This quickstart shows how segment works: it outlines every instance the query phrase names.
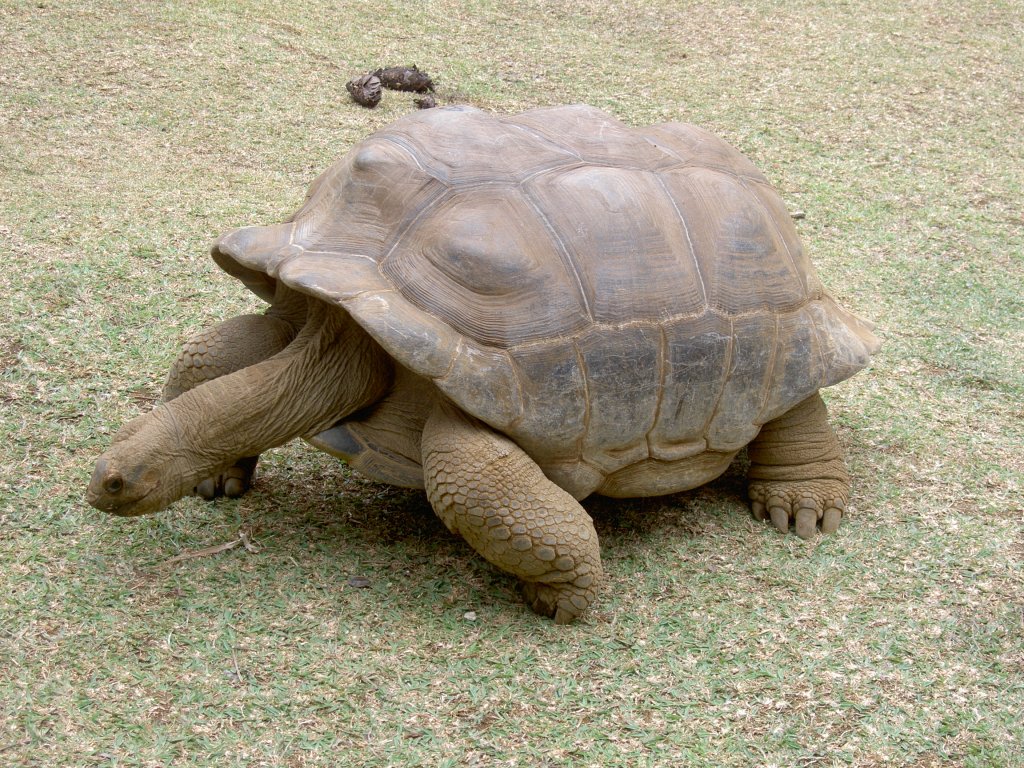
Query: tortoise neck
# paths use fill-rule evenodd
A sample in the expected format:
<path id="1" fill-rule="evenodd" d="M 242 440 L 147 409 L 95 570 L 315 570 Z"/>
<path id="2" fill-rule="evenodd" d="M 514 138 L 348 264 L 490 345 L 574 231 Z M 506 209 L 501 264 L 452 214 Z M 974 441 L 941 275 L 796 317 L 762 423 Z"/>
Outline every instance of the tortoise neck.
<path id="1" fill-rule="evenodd" d="M 146 439 L 162 444 L 169 455 L 176 457 L 182 495 L 189 492 L 195 484 L 245 456 L 253 456 L 298 437 L 316 434 L 353 412 L 380 400 L 392 383 L 393 365 L 384 351 L 343 311 L 319 301 L 311 301 L 305 324 L 288 348 L 267 360 L 203 384 L 171 400 L 152 413 L 154 434 L 136 433 L 128 441 Z"/>
<path id="2" fill-rule="evenodd" d="M 322 303 L 317 301 L 310 300 L 310 297 L 286 286 L 283 282 L 279 282 L 276 287 L 274 297 L 270 306 L 266 311 L 266 315 L 280 319 L 288 323 L 296 332 L 304 326 L 310 309 L 310 305 Z"/>

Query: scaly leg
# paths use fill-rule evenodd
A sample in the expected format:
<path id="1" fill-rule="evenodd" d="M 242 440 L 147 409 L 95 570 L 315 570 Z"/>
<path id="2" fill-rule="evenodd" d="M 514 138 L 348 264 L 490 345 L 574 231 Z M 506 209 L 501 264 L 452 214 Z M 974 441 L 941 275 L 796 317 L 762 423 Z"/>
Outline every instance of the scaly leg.
<path id="1" fill-rule="evenodd" d="M 598 541 L 591 518 L 573 497 L 546 478 L 538 465 L 512 441 L 446 403 L 436 406 L 423 429 L 422 446 L 425 487 L 434 510 L 450 530 L 461 535 L 485 559 L 522 580 L 527 601 L 536 613 L 554 618 L 557 623 L 569 623 L 583 613 L 595 595 L 602 573 Z"/>
<path id="2" fill-rule="evenodd" d="M 194 336 L 185 344 L 171 368 L 163 391 L 163 400 L 168 401 L 208 381 L 260 362 L 282 351 L 296 335 L 296 329 L 291 322 L 272 315 L 241 315 L 224 321 Z M 200 482 L 194 492 L 207 500 L 218 496 L 237 497 L 247 491 L 251 483 L 259 456 L 242 457 L 231 467 L 220 474 Z"/>
<path id="3" fill-rule="evenodd" d="M 770 519 L 779 531 L 788 532 L 791 520 L 795 525 L 797 535 L 804 539 L 812 538 L 819 523 L 823 533 L 832 533 L 837 529 L 844 514 L 849 491 L 849 478 L 838 441 L 827 419 L 827 412 L 821 396 L 817 393 L 778 418 L 766 424 L 748 449 L 751 464 L 749 472 L 749 495 L 754 516 L 760 520 Z"/>

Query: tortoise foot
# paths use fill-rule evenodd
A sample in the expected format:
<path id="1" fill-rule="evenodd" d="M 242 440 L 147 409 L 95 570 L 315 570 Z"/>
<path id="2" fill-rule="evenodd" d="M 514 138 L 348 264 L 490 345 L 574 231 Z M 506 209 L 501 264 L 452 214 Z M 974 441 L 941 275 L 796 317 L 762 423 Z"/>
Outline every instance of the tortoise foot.
<path id="1" fill-rule="evenodd" d="M 569 623 L 583 613 L 595 595 L 602 573 L 598 540 L 591 517 L 570 494 L 550 481 L 538 466 L 521 448 L 505 436 L 449 405 L 440 402 L 428 419 L 422 434 L 424 480 L 428 498 L 436 513 L 451 531 L 460 534 L 483 558 L 522 581 L 527 601 L 534 611 L 561 624 Z"/>
<path id="2" fill-rule="evenodd" d="M 781 533 L 787 533 L 792 525 L 797 535 L 804 540 L 813 538 L 818 528 L 825 534 L 835 533 L 845 513 L 847 488 L 845 484 L 837 481 L 822 480 L 818 481 L 751 481 L 748 492 L 754 517 L 761 521 L 770 521 Z"/>
<path id="3" fill-rule="evenodd" d="M 236 498 L 244 494 L 251 486 L 259 456 L 242 458 L 223 472 L 215 476 L 202 481 L 195 488 L 195 494 L 207 500 L 212 500 L 219 497 Z"/>
<path id="4" fill-rule="evenodd" d="M 579 587 L 572 583 L 558 584 L 522 581 L 521 587 L 524 598 L 531 609 L 539 615 L 548 618 L 553 618 L 556 624 L 568 624 L 573 622 L 586 610 L 594 596 L 594 587 Z"/>

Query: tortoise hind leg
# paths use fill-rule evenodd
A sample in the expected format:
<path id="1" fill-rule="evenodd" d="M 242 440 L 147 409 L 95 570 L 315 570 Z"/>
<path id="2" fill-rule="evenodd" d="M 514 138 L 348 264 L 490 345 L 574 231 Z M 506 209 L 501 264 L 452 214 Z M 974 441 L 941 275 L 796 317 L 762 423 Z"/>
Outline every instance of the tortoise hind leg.
<path id="1" fill-rule="evenodd" d="M 461 536 L 488 561 L 522 580 L 527 601 L 535 612 L 555 619 L 556 623 L 569 623 L 582 614 L 593 598 L 602 573 L 597 535 L 590 516 L 571 495 L 546 478 L 538 465 L 512 441 L 447 404 L 439 404 L 427 420 L 422 437 L 424 480 L 431 505 L 448 528 Z"/>
<path id="2" fill-rule="evenodd" d="M 806 539 L 812 538 L 819 524 L 823 533 L 832 533 L 837 529 L 844 514 L 849 491 L 849 478 L 838 441 L 827 419 L 827 411 L 819 394 L 815 394 L 778 418 L 765 424 L 748 449 L 751 464 L 748 476 L 752 512 L 760 521 L 769 518 L 782 533 L 788 532 L 792 520 L 799 537 Z"/>
<path id="3" fill-rule="evenodd" d="M 163 401 L 169 401 L 206 382 L 258 363 L 282 351 L 297 334 L 293 322 L 273 315 L 241 315 L 224 321 L 190 338 L 183 347 L 170 369 L 163 391 Z M 251 483 L 259 456 L 238 458 L 235 464 L 217 475 L 200 482 L 194 491 L 206 500 L 220 496 L 237 497 L 247 491 Z"/>

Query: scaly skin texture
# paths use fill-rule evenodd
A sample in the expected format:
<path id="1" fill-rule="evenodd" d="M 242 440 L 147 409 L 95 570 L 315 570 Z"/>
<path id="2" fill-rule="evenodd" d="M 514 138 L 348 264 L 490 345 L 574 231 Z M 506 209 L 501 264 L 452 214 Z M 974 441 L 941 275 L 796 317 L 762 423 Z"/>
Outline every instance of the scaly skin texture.
<path id="1" fill-rule="evenodd" d="M 249 366 L 273 356 L 284 349 L 295 337 L 298 329 L 284 319 L 267 315 L 242 315 L 230 318 L 190 338 L 183 346 L 169 371 L 163 392 L 163 400 L 168 401 L 206 382 Z"/>
<path id="2" fill-rule="evenodd" d="M 423 463 L 427 495 L 435 511 L 449 529 L 463 537 L 486 560 L 523 580 L 527 602 L 536 613 L 554 618 L 557 623 L 569 623 L 583 613 L 595 595 L 602 573 L 598 540 L 591 518 L 573 497 L 546 478 L 538 466 L 515 443 L 447 404 L 438 405 L 426 422 L 422 439 Z"/>
<path id="3" fill-rule="evenodd" d="M 298 330 L 294 321 L 270 314 L 257 316 L 249 314 L 230 318 L 192 337 L 186 342 L 169 371 L 162 398 L 167 402 L 204 383 L 250 366 L 274 356 L 285 349 L 294 338 Z M 237 497 L 249 489 L 259 456 L 243 457 L 224 471 L 199 483 L 195 491 L 204 499 L 212 499 L 218 496 Z"/>
<path id="4" fill-rule="evenodd" d="M 804 539 L 812 539 L 819 524 L 823 533 L 833 533 L 838 527 L 845 512 L 850 483 L 839 443 L 827 419 L 827 412 L 820 395 L 816 393 L 780 417 L 764 425 L 758 436 L 748 447 L 750 463 L 748 492 L 754 516 L 760 520 L 770 519 L 777 529 L 785 534 L 793 522 L 797 535 Z"/>

